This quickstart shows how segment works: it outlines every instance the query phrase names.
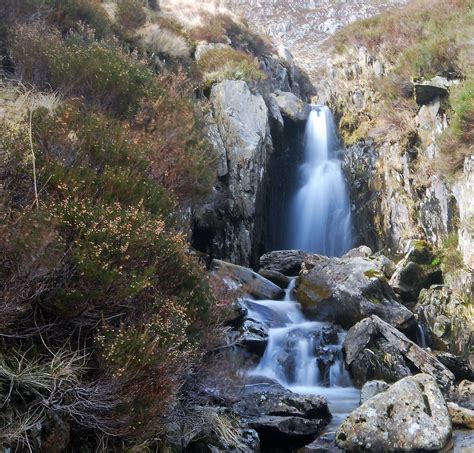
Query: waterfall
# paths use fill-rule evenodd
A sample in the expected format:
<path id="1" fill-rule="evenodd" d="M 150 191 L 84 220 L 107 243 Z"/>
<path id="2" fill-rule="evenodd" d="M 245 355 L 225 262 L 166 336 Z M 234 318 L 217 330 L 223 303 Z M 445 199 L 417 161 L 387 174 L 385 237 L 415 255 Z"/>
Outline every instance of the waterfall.
<path id="1" fill-rule="evenodd" d="M 327 396 L 333 417 L 332 428 L 340 423 L 347 414 L 357 406 L 359 399 L 359 391 L 352 386 L 350 376 L 344 365 L 342 347 L 346 332 L 330 323 L 309 321 L 304 316 L 294 297 L 296 278 L 291 280 L 283 301 L 265 300 L 247 300 L 248 318 L 262 323 L 268 327 L 268 343 L 263 356 L 258 364 L 250 373 L 254 377 L 261 377 L 276 381 L 293 392 L 300 394 L 313 394 Z"/>
<path id="2" fill-rule="evenodd" d="M 300 185 L 292 203 L 290 211 L 289 248 L 298 249 L 330 256 L 340 256 L 350 249 L 352 245 L 351 224 L 351 211 L 348 192 L 344 178 L 340 156 L 341 150 L 339 141 L 331 112 L 327 107 L 314 106 L 307 121 L 304 149 L 304 162 L 300 168 Z"/>

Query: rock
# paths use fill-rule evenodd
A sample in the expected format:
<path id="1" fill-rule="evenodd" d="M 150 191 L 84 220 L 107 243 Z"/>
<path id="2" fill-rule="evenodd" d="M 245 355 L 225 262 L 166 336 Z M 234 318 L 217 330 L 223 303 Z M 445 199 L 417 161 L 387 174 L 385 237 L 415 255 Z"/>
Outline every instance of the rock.
<path id="1" fill-rule="evenodd" d="M 276 299 L 281 297 L 285 294 L 282 289 L 270 281 L 250 269 L 223 261 L 219 260 L 213 260 L 211 264 L 211 270 L 219 274 L 223 280 L 227 283 L 230 288 L 239 289 L 242 294 L 254 297 L 258 299 Z"/>
<path id="2" fill-rule="evenodd" d="M 322 420 L 311 420 L 299 417 L 290 417 L 262 416 L 249 422 L 249 426 L 258 433 L 260 440 L 262 451 L 290 451 L 304 446 L 314 441 L 327 423 Z"/>
<path id="3" fill-rule="evenodd" d="M 472 368 L 468 359 L 463 357 L 456 356 L 452 354 L 448 353 L 435 353 L 438 360 L 444 365 L 453 373 L 456 379 L 460 381 L 465 379 L 470 380 L 474 380 L 474 371 Z"/>
<path id="4" fill-rule="evenodd" d="M 474 410 L 462 407 L 452 402 L 447 403 L 449 413 L 453 426 L 470 429 L 474 429 Z"/>
<path id="5" fill-rule="evenodd" d="M 451 353 L 463 356 L 467 355 L 472 347 L 474 324 L 473 326 L 474 312 L 474 305 L 467 303 L 463 297 L 444 286 L 437 286 L 430 289 L 424 289 L 420 293 L 419 301 L 414 310 L 428 335 L 434 349 L 451 352 Z"/>
<path id="6" fill-rule="evenodd" d="M 427 81 L 419 82 L 414 82 L 414 89 L 415 99 L 418 105 L 422 105 L 429 102 L 433 100 L 437 97 L 445 97 L 449 95 L 449 91 L 448 88 L 449 84 L 448 80 L 439 76 L 437 76 L 432 79 Z"/>
<path id="7" fill-rule="evenodd" d="M 415 304 L 421 290 L 430 286 L 443 283 L 442 272 L 438 264 L 432 264 L 437 262 L 430 245 L 423 241 L 413 241 L 404 259 L 399 262 L 393 275 L 390 280 L 390 284 L 394 290 L 406 304 Z"/>
<path id="8" fill-rule="evenodd" d="M 413 328 L 415 321 L 413 314 L 405 307 L 397 302 L 394 294 L 378 263 L 368 258 L 355 257 L 332 258 L 320 256 L 312 260 L 312 269 L 307 273 L 302 272 L 298 280 L 296 296 L 305 314 L 316 319 L 335 322 L 345 328 L 349 328 L 359 321 L 371 315 L 375 314 L 400 329 L 408 329 Z"/>
<path id="9" fill-rule="evenodd" d="M 279 392 L 252 393 L 244 395 L 234 406 L 234 410 L 254 429 L 258 432 L 260 438 L 262 450 L 267 451 L 275 448 L 279 451 L 290 451 L 310 443 L 314 440 L 331 418 L 326 398 L 318 396 L 304 396 L 293 394 L 285 389 L 283 393 Z"/>
<path id="10" fill-rule="evenodd" d="M 299 450 L 298 449 L 298 453 L 342 453 L 343 451 L 336 446 L 334 432 L 331 433 L 323 434 L 319 436 L 317 440 Z"/>
<path id="11" fill-rule="evenodd" d="M 294 122 L 303 122 L 307 120 L 311 111 L 311 107 L 296 96 L 290 92 L 285 92 L 278 90 L 272 96 L 277 103 L 283 116 L 288 118 Z"/>
<path id="12" fill-rule="evenodd" d="M 261 356 L 263 355 L 267 346 L 268 342 L 268 331 L 266 327 L 262 324 L 251 320 L 246 320 L 240 330 L 240 336 L 234 341 L 238 344 L 245 348 L 249 353 Z"/>
<path id="13" fill-rule="evenodd" d="M 360 404 L 362 404 L 374 396 L 387 390 L 391 386 L 384 381 L 372 380 L 374 381 L 369 381 L 364 384 L 361 390 Z"/>
<path id="14" fill-rule="evenodd" d="M 455 391 L 455 398 L 458 404 L 464 407 L 474 410 L 474 382 L 467 380 L 463 380 L 457 387 Z"/>
<path id="15" fill-rule="evenodd" d="M 454 447 L 454 453 L 472 453 L 474 450 L 474 434 L 469 434 L 461 436 L 460 437 L 456 439 Z"/>
<path id="16" fill-rule="evenodd" d="M 430 375 L 420 374 L 416 376 L 405 378 L 393 385 L 386 391 L 370 399 L 353 412 L 349 416 L 336 431 L 336 444 L 341 448 L 348 451 L 362 451 L 385 452 L 429 450 L 440 450 L 446 445 L 451 435 L 452 429 L 447 407 L 444 399 L 435 381 Z"/>
<path id="17" fill-rule="evenodd" d="M 329 422 L 331 418 L 326 398 L 314 395 L 306 396 L 298 395 L 290 392 L 285 394 L 265 393 L 253 394 L 243 398 L 233 406 L 235 411 L 242 416 L 249 418 L 265 415 L 287 417 L 302 417 L 308 419 L 321 419 Z"/>
<path id="18" fill-rule="evenodd" d="M 392 326 L 374 315 L 369 318 L 363 320 L 350 329 L 344 341 L 343 347 L 347 364 L 357 385 L 361 385 L 369 380 L 378 379 L 388 382 L 395 382 L 415 372 L 422 372 L 433 376 L 442 390 L 448 393 L 454 380 L 454 375 L 440 362 L 433 355 L 421 348 Z"/>
<path id="19" fill-rule="evenodd" d="M 258 272 L 261 276 L 272 282 L 277 285 L 281 288 L 285 289 L 289 286 L 290 282 L 290 278 L 283 274 L 277 271 L 274 271 L 266 269 L 260 269 Z"/>
<path id="20" fill-rule="evenodd" d="M 311 254 L 297 250 L 284 250 L 280 251 L 274 251 L 264 254 L 260 259 L 260 270 L 264 269 L 270 271 L 274 271 L 279 272 L 287 276 L 297 276 L 300 272 L 304 261 L 308 259 Z"/>
<path id="21" fill-rule="evenodd" d="M 364 246 L 360 246 L 357 248 L 355 248 L 347 252 L 342 258 L 351 258 L 360 257 L 364 258 L 369 257 L 372 255 L 372 251 L 370 247 Z"/>

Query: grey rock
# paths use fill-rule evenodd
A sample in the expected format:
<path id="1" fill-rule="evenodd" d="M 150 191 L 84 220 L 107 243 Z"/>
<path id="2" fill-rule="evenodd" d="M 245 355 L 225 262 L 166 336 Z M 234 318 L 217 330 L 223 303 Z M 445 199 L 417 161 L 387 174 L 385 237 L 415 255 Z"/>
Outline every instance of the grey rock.
<path id="1" fill-rule="evenodd" d="M 391 386 L 384 381 L 374 380 L 373 381 L 369 381 L 364 384 L 361 390 L 360 403 L 362 404 L 374 396 L 387 390 Z"/>
<path id="2" fill-rule="evenodd" d="M 420 292 L 419 301 L 414 310 L 428 334 L 434 349 L 444 351 L 463 356 L 468 355 L 472 347 L 474 338 L 474 328 L 473 324 L 474 306 L 468 303 L 463 297 L 444 286 L 436 286 L 429 289 L 425 289 Z"/>
<path id="3" fill-rule="evenodd" d="M 438 97 L 445 97 L 449 95 L 449 89 L 448 91 L 449 84 L 448 80 L 439 76 L 437 76 L 432 79 L 427 81 L 417 82 L 414 83 L 414 87 L 415 99 L 418 104 L 422 105 L 431 101 Z"/>
<path id="4" fill-rule="evenodd" d="M 304 102 L 292 93 L 290 92 L 277 91 L 271 96 L 274 98 L 278 105 L 282 114 L 286 117 L 295 122 L 302 122 L 307 120 L 311 111 L 310 106 Z"/>
<path id="5" fill-rule="evenodd" d="M 309 260 L 311 254 L 298 250 L 282 250 L 280 251 L 274 251 L 264 254 L 260 259 L 260 270 L 276 271 L 287 276 L 296 276 L 300 273 L 303 263 Z"/>
<path id="6" fill-rule="evenodd" d="M 395 295 L 377 262 L 368 258 L 355 257 L 332 258 L 320 256 L 313 260 L 310 272 L 302 272 L 299 278 L 296 293 L 297 300 L 301 303 L 303 311 L 309 316 L 316 319 L 335 322 L 348 329 L 361 320 L 371 315 L 375 314 L 400 329 L 410 329 L 415 323 L 414 316 L 407 308 L 397 302 Z"/>
<path id="7" fill-rule="evenodd" d="M 240 330 L 240 336 L 234 341 L 243 347 L 252 354 L 255 354 L 261 357 L 264 353 L 268 343 L 268 331 L 266 327 L 262 324 L 251 320 L 246 320 Z"/>
<path id="8" fill-rule="evenodd" d="M 474 382 L 468 380 L 464 380 L 459 383 L 459 385 L 455 388 L 454 392 L 454 399 L 460 406 L 468 408 L 474 410 Z"/>
<path id="9" fill-rule="evenodd" d="M 223 261 L 219 260 L 213 260 L 211 264 L 211 270 L 219 275 L 230 288 L 237 289 L 243 294 L 254 297 L 258 299 L 275 299 L 283 296 L 284 293 L 282 289 L 270 281 L 250 269 Z"/>
<path id="10" fill-rule="evenodd" d="M 284 289 L 286 289 L 290 283 L 291 279 L 285 275 L 280 272 L 272 270 L 264 269 L 260 269 L 258 272 L 261 276 L 271 281 L 277 285 Z"/>
<path id="11" fill-rule="evenodd" d="M 446 445 L 451 435 L 452 428 L 446 403 L 433 377 L 425 374 L 420 374 L 416 376 L 405 378 L 393 385 L 385 392 L 373 397 L 349 415 L 336 432 L 336 442 L 339 447 L 349 451 L 394 452 L 399 451 L 440 450 Z"/>
<path id="12" fill-rule="evenodd" d="M 372 250 L 367 246 L 362 245 L 349 251 L 345 254 L 344 253 L 343 258 L 351 258 L 360 257 L 364 258 L 369 257 L 372 255 Z"/>
<path id="13" fill-rule="evenodd" d="M 388 382 L 393 382 L 410 375 L 416 371 L 428 374 L 434 377 L 442 390 L 448 393 L 454 380 L 454 375 L 433 355 L 421 348 L 392 326 L 376 316 L 372 316 L 355 325 L 348 333 L 343 344 L 346 362 L 357 385 L 361 385 L 369 380 L 378 379 Z"/>
<path id="14" fill-rule="evenodd" d="M 459 381 L 467 379 L 468 380 L 474 380 L 474 372 L 469 361 L 466 357 L 460 357 L 450 353 L 442 352 L 435 352 L 437 359 L 451 371 Z"/>

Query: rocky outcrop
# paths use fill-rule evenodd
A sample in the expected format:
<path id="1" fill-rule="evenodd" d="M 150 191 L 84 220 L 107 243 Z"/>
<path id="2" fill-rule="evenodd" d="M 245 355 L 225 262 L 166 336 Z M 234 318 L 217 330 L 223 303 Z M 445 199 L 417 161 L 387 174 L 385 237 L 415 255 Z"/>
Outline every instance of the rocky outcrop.
<path id="1" fill-rule="evenodd" d="M 424 350 L 410 340 L 406 336 L 386 322 L 375 315 L 358 323 L 348 332 L 343 345 L 346 363 L 350 370 L 356 385 L 361 385 L 370 380 L 376 379 L 388 382 L 395 382 L 416 372 L 426 373 L 434 377 L 441 389 L 445 392 L 449 391 L 454 380 L 454 376 L 435 356 Z"/>
<path id="2" fill-rule="evenodd" d="M 363 319 L 374 314 L 401 329 L 409 329 L 414 326 L 415 321 L 412 313 L 398 302 L 380 266 L 380 262 L 372 259 L 357 256 L 353 257 L 332 258 L 317 256 L 311 262 L 312 269 L 307 272 L 302 272 L 298 280 L 296 296 L 306 314 L 316 319 L 336 322 L 347 329 Z"/>
<path id="3" fill-rule="evenodd" d="M 448 97 L 449 93 L 448 86 L 449 88 L 449 81 L 443 77 L 437 76 L 429 80 L 418 81 L 414 82 L 414 94 L 416 102 L 420 105 L 427 104 L 438 98 Z"/>
<path id="4" fill-rule="evenodd" d="M 288 276 L 297 276 L 301 271 L 303 263 L 310 260 L 310 254 L 299 250 L 282 250 L 280 251 L 274 251 L 267 253 L 260 257 L 260 269 L 278 272 Z"/>
<path id="5" fill-rule="evenodd" d="M 474 338 L 474 306 L 464 297 L 454 292 L 447 287 L 443 286 L 437 286 L 430 289 L 421 290 L 419 301 L 415 308 L 415 312 L 418 316 L 419 321 L 423 324 L 433 348 L 438 350 L 450 352 L 458 355 L 465 356 L 469 354 L 473 344 Z"/>
<path id="6" fill-rule="evenodd" d="M 398 451 L 441 450 L 447 443 L 451 435 L 452 428 L 446 403 L 433 377 L 425 374 L 420 374 L 416 376 L 404 378 L 392 386 L 386 391 L 370 399 L 352 413 L 348 417 L 338 429 L 336 433 L 336 442 L 339 447 L 347 451 L 394 452 Z"/>
<path id="7" fill-rule="evenodd" d="M 459 381 L 467 379 L 470 380 L 474 380 L 474 371 L 470 363 L 469 358 L 465 357 L 460 357 L 449 353 L 443 352 L 435 352 L 436 358 L 452 372 L 457 380 Z"/>

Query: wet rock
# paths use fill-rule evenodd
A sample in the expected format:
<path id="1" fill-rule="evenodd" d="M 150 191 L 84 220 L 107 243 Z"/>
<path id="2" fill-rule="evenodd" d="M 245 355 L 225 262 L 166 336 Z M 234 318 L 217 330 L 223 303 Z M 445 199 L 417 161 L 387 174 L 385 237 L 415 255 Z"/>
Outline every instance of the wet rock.
<path id="1" fill-rule="evenodd" d="M 276 299 L 285 295 L 282 289 L 270 281 L 250 269 L 223 261 L 219 260 L 213 260 L 211 264 L 211 271 L 218 273 L 230 288 L 238 289 L 243 294 L 254 297 L 258 299 Z"/>
<path id="2" fill-rule="evenodd" d="M 463 357 L 456 356 L 452 354 L 448 353 L 436 353 L 436 358 L 451 371 L 454 375 L 456 379 L 460 381 L 466 379 L 470 380 L 474 380 L 474 371 L 472 368 L 468 359 Z"/>
<path id="3" fill-rule="evenodd" d="M 446 403 L 433 377 L 425 374 L 420 374 L 416 376 L 405 378 L 390 387 L 387 391 L 373 397 L 349 415 L 336 432 L 336 443 L 339 447 L 348 451 L 361 451 L 384 452 L 428 450 L 440 450 L 446 445 L 451 435 L 452 429 Z"/>
<path id="4" fill-rule="evenodd" d="M 474 434 L 470 434 L 470 435 L 463 436 L 459 441 L 455 443 L 455 453 L 472 453 L 474 450 Z"/>
<path id="5" fill-rule="evenodd" d="M 326 398 L 319 396 L 305 396 L 294 394 L 290 392 L 285 394 L 265 393 L 253 394 L 243 398 L 234 405 L 235 412 L 245 417 L 258 417 L 263 415 L 287 417 L 302 417 L 308 419 L 320 419 L 330 421 L 331 417 Z"/>
<path id="6" fill-rule="evenodd" d="M 288 276 L 296 276 L 300 273 L 302 266 L 305 261 L 310 261 L 312 256 L 317 258 L 318 256 L 298 250 L 283 250 L 281 251 L 274 251 L 264 254 L 260 259 L 260 270 L 276 271 Z"/>
<path id="7" fill-rule="evenodd" d="M 288 118 L 294 122 L 303 122 L 307 120 L 311 111 L 310 106 L 304 102 L 292 93 L 290 92 L 285 92 L 278 90 L 272 96 L 277 103 L 283 116 Z"/>
<path id="8" fill-rule="evenodd" d="M 298 453 L 342 453 L 343 451 L 336 446 L 334 433 L 330 433 L 328 434 L 324 434 L 320 436 L 315 441 L 299 450 L 298 449 Z"/>
<path id="9" fill-rule="evenodd" d="M 442 272 L 430 245 L 423 241 L 413 241 L 406 256 L 397 265 L 395 272 L 390 280 L 390 284 L 394 290 L 407 305 L 414 305 L 421 290 L 425 288 L 429 288 L 434 285 L 443 283 Z"/>
<path id="10" fill-rule="evenodd" d="M 462 407 L 452 402 L 447 403 L 449 413 L 453 426 L 470 429 L 474 429 L 474 410 Z"/>
<path id="11" fill-rule="evenodd" d="M 235 342 L 245 348 L 249 353 L 254 354 L 261 356 L 263 355 L 267 346 L 268 342 L 268 331 L 266 327 L 262 324 L 251 320 L 246 320 L 240 330 L 240 334 Z"/>
<path id="12" fill-rule="evenodd" d="M 349 367 L 356 384 L 361 385 L 369 380 L 378 379 L 388 382 L 393 382 L 417 372 L 425 373 L 434 377 L 442 390 L 448 393 L 454 380 L 454 375 L 433 355 L 421 348 L 392 326 L 376 316 L 372 316 L 358 323 L 348 332 L 343 345 L 346 363 Z"/>
<path id="13" fill-rule="evenodd" d="M 262 416 L 249 422 L 249 426 L 258 433 L 260 440 L 262 451 L 287 452 L 304 446 L 314 441 L 321 432 L 326 424 L 324 420 L 312 420 L 299 417 L 290 417 Z"/>
<path id="14" fill-rule="evenodd" d="M 413 328 L 415 321 L 413 314 L 405 307 L 397 302 L 394 294 L 377 262 L 368 258 L 356 257 L 331 258 L 320 256 L 312 262 L 312 269 L 308 272 L 302 272 L 299 278 L 296 293 L 297 300 L 301 303 L 302 309 L 308 316 L 321 320 L 336 322 L 345 328 L 349 328 L 366 317 L 375 314 L 400 329 L 408 329 Z"/>
<path id="15" fill-rule="evenodd" d="M 434 349 L 445 351 L 464 356 L 468 354 L 472 346 L 473 336 L 472 337 L 474 313 L 474 305 L 467 303 L 465 299 L 458 294 L 443 286 L 438 286 L 421 291 L 419 301 L 414 310 L 428 334 Z"/>
<path id="16" fill-rule="evenodd" d="M 384 381 L 374 380 L 373 381 L 369 381 L 364 384 L 361 390 L 360 403 L 362 404 L 374 396 L 387 390 L 391 386 Z"/>
<path id="17" fill-rule="evenodd" d="M 290 278 L 280 272 L 266 269 L 260 269 L 258 272 L 261 276 L 272 282 L 277 285 L 281 288 L 285 289 L 289 286 L 290 282 Z"/>
<path id="18" fill-rule="evenodd" d="M 449 95 L 449 91 L 448 89 L 449 83 L 447 79 L 443 77 L 437 76 L 432 79 L 427 81 L 417 82 L 414 83 L 414 87 L 415 99 L 418 104 L 422 105 L 431 101 L 438 97 L 445 97 Z"/>
<path id="19" fill-rule="evenodd" d="M 349 251 L 344 255 L 343 254 L 343 258 L 351 258 L 360 257 L 364 258 L 369 257 L 372 255 L 372 250 L 367 246 L 360 246 L 358 247 L 353 249 Z"/>

